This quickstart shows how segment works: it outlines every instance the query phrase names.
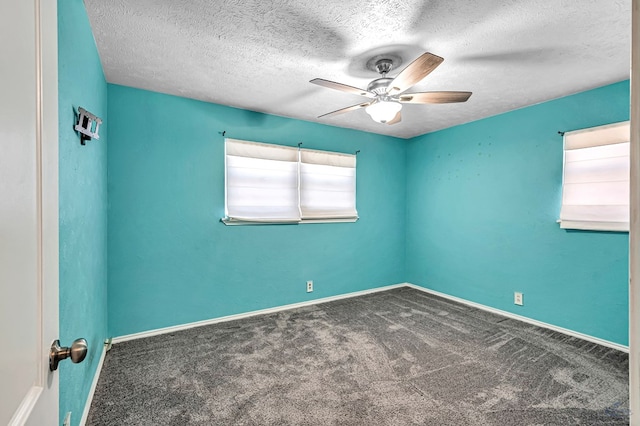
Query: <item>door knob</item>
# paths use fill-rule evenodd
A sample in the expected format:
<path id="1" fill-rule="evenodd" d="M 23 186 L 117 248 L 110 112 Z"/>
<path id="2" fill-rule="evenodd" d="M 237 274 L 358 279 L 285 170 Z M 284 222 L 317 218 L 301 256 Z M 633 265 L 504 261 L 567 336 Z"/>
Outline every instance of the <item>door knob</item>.
<path id="1" fill-rule="evenodd" d="M 70 347 L 60 347 L 60 340 L 55 340 L 52 344 L 49 356 L 49 365 L 50 371 L 54 371 L 58 369 L 58 364 L 60 361 L 70 357 L 73 363 L 80 363 L 85 359 L 88 347 L 87 342 L 84 338 L 79 338 L 74 341 Z"/>

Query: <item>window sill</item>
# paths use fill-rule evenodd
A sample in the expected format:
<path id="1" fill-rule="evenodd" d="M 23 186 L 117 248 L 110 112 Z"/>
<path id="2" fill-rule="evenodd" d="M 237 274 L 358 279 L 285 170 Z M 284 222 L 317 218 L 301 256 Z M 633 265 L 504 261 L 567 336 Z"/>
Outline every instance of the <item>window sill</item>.
<path id="1" fill-rule="evenodd" d="M 235 226 L 258 225 L 297 225 L 304 224 L 327 223 L 353 223 L 357 221 L 359 217 L 353 218 L 347 218 L 325 219 L 303 219 L 299 221 L 255 221 L 235 220 L 227 218 L 221 218 L 220 221 L 228 226 Z"/>

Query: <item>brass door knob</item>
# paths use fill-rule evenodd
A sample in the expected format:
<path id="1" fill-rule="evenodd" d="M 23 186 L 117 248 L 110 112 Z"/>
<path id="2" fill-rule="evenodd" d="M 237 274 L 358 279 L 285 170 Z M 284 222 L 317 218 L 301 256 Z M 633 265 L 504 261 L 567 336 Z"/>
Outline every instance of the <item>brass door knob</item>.
<path id="1" fill-rule="evenodd" d="M 74 341 L 70 347 L 60 347 L 60 340 L 55 340 L 52 344 L 49 356 L 49 363 L 50 371 L 55 371 L 58 367 L 58 362 L 67 358 L 71 358 L 72 363 L 80 363 L 85 359 L 88 347 L 86 339 L 80 338 Z"/>

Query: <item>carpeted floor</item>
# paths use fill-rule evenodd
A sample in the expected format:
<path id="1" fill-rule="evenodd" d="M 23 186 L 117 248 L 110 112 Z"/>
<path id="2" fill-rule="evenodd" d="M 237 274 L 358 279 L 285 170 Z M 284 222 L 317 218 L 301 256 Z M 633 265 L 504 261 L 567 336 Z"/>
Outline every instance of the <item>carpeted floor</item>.
<path id="1" fill-rule="evenodd" d="M 89 416 L 88 425 L 516 425 L 628 425 L 628 356 L 621 352 L 429 295 L 407 287 L 379 293 L 209 326 L 117 344 L 107 354 Z"/>

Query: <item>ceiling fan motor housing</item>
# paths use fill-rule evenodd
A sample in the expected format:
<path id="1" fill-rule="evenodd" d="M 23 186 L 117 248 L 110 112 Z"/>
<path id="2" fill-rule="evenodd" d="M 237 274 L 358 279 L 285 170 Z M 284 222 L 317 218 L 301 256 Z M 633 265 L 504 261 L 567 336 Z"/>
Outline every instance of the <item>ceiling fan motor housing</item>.
<path id="1" fill-rule="evenodd" d="M 371 81 L 367 87 L 368 91 L 375 93 L 379 95 L 385 94 L 389 85 L 393 79 L 391 78 L 384 77 Z"/>

